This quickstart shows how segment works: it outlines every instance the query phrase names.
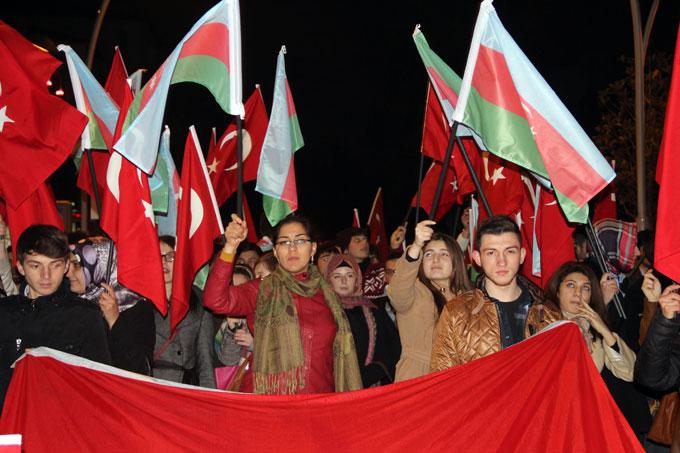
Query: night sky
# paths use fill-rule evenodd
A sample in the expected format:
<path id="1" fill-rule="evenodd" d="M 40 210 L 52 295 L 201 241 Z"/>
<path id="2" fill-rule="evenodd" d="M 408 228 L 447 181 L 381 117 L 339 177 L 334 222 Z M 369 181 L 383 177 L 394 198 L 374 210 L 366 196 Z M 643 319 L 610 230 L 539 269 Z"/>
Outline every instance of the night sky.
<path id="1" fill-rule="evenodd" d="M 352 208 L 357 207 L 365 223 L 377 187 L 383 186 L 388 230 L 402 220 L 417 186 L 419 151 L 427 77 L 410 35 L 418 22 L 431 47 L 462 77 L 479 4 L 477 0 L 441 2 L 424 1 L 376 2 L 246 1 L 241 2 L 244 102 L 257 82 L 261 85 L 266 105 L 270 111 L 277 51 L 283 43 L 287 46 L 286 68 L 306 146 L 295 154 L 300 211 L 311 218 L 320 232 L 329 235 L 351 224 Z M 507 30 L 589 134 L 593 134 L 600 116 L 596 100 L 599 91 L 625 75 L 621 55 L 633 56 L 632 20 L 628 1 L 573 0 L 565 3 L 522 0 L 495 0 L 494 5 Z M 120 47 L 129 72 L 144 67 L 152 74 L 196 21 L 216 2 L 201 0 L 187 2 L 112 0 L 97 48 L 93 72 L 103 85 L 116 44 Z M 70 44 L 84 61 L 99 1 L 67 0 L 59 2 L 4 2 L 0 17 L 33 41 L 51 48 L 60 43 Z M 193 83 L 171 86 L 165 121 L 173 130 L 172 150 L 179 166 L 188 125 L 195 124 L 206 153 L 211 127 L 216 126 L 220 135 L 231 119 L 218 106 L 207 90 Z M 648 50 L 673 51 L 680 12 L 680 1 L 662 0 Z M 54 184 L 57 197 L 77 199 L 73 165 L 65 165 Z M 259 217 L 261 203 L 252 183 L 245 187 L 254 216 Z M 651 1 L 641 0 L 644 18 Z M 68 80 L 65 64 L 60 73 L 66 85 Z"/>

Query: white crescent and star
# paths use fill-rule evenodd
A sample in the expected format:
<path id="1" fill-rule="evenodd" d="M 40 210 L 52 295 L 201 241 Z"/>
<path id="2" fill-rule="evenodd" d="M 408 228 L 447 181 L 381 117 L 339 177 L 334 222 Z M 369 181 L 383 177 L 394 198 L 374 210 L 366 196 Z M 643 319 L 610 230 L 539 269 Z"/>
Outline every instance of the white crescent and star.
<path id="1" fill-rule="evenodd" d="M 207 165 L 208 171 L 209 169 L 209 174 L 216 173 L 217 171 L 217 167 L 220 161 L 215 157 L 214 156 L 213 161 L 211 164 Z"/>
<path id="2" fill-rule="evenodd" d="M 14 123 L 14 120 L 10 118 L 7 114 L 7 105 L 6 105 L 1 108 L 0 109 L 0 133 L 2 133 L 3 132 L 5 123 Z M 0 81 L 0 96 L 2 93 L 2 85 Z"/>
<path id="3" fill-rule="evenodd" d="M 501 172 L 505 169 L 502 166 L 495 169 L 494 170 L 493 174 L 490 178 L 494 186 L 496 185 L 497 181 L 502 179 L 506 179 L 505 175 Z"/>
<path id="4" fill-rule="evenodd" d="M 144 211 L 144 216 L 150 219 L 151 224 L 155 226 L 155 222 L 153 208 L 152 204 L 147 201 L 143 199 L 141 201 Z"/>
<path id="5" fill-rule="evenodd" d="M 191 223 L 190 224 L 189 239 L 191 239 L 196 232 L 200 226 L 203 220 L 204 214 L 204 209 L 202 201 L 200 197 L 192 187 L 190 195 Z"/>
<path id="6" fill-rule="evenodd" d="M 117 202 L 120 202 L 120 196 L 119 177 L 121 169 L 122 161 L 122 156 L 117 152 L 113 152 L 110 157 L 109 164 L 107 170 L 106 179 L 108 187 Z"/>
<path id="7" fill-rule="evenodd" d="M 242 128 L 243 136 L 243 156 L 242 158 L 244 162 L 249 155 L 252 149 L 252 140 L 250 135 L 246 128 Z M 237 134 L 236 129 L 225 136 L 219 145 L 220 149 L 224 147 L 230 140 L 236 138 Z M 233 165 L 223 171 L 232 171 L 236 169 L 236 162 Z"/>

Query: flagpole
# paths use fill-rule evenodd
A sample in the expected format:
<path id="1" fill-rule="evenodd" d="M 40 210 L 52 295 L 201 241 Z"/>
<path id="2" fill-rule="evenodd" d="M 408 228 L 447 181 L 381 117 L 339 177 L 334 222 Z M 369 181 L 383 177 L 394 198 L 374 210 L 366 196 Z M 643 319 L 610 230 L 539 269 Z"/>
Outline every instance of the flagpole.
<path id="1" fill-rule="evenodd" d="M 402 222 L 401 223 L 402 226 L 406 226 L 408 222 L 408 220 L 413 209 L 413 207 L 409 205 L 409 207 L 405 216 Z"/>
<path id="2" fill-rule="evenodd" d="M 103 21 L 109 6 L 111 0 L 103 0 L 97 12 L 97 15 L 88 47 L 87 60 L 87 66 L 91 71 L 93 64 L 93 60 Z M 90 210 L 89 203 L 89 198 L 86 192 L 81 191 L 81 229 L 86 231 L 89 227 Z M 87 156 L 91 175 L 94 182 L 93 187 L 98 214 L 101 216 L 101 202 L 98 196 L 98 191 L 90 149 L 86 149 L 85 152 Z"/>
<path id="3" fill-rule="evenodd" d="M 590 218 L 588 218 L 586 230 L 591 247 L 595 254 L 596 260 L 603 274 L 608 272 L 603 247 L 591 222 Z M 614 294 L 613 302 L 619 316 L 623 319 L 627 319 L 620 300 L 618 294 Z"/>
<path id="4" fill-rule="evenodd" d="M 416 199 L 415 224 L 417 225 L 419 221 L 419 213 L 421 206 L 421 188 L 423 176 L 424 159 L 424 155 L 421 150 L 420 157 L 419 170 L 418 181 L 418 185 Z M 407 220 L 411 210 L 410 206 L 406 218 L 405 222 Z"/>
<path id="5" fill-rule="evenodd" d="M 442 192 L 446 176 L 446 172 L 449 171 L 449 165 L 451 158 L 454 142 L 455 144 L 456 135 L 459 123 L 455 122 L 453 126 L 445 154 L 436 189 L 429 215 L 429 220 L 434 220 L 439 204 L 441 193 Z"/>
<path id="6" fill-rule="evenodd" d="M 451 230 L 452 234 L 455 238 L 456 231 L 460 222 L 461 206 L 460 204 L 456 204 L 455 208 L 454 209 L 454 220 L 453 229 Z"/>
<path id="7" fill-rule="evenodd" d="M 242 123 L 241 115 L 236 115 L 237 139 L 237 149 L 236 147 L 237 157 L 237 215 L 243 219 L 244 212 L 243 207 L 243 156 Z"/>
<path id="8" fill-rule="evenodd" d="M 382 190 L 382 187 L 379 187 L 373 202 L 371 210 L 368 218 L 367 225 L 370 225 L 371 222 L 373 217 L 376 204 Z"/>
<path id="9" fill-rule="evenodd" d="M 456 139 L 472 180 L 476 188 L 483 205 L 486 212 L 489 217 L 493 216 L 493 214 L 487 199 L 482 189 L 481 184 L 474 168 L 472 164 L 466 149 L 463 142 L 460 137 L 457 136 Z"/>

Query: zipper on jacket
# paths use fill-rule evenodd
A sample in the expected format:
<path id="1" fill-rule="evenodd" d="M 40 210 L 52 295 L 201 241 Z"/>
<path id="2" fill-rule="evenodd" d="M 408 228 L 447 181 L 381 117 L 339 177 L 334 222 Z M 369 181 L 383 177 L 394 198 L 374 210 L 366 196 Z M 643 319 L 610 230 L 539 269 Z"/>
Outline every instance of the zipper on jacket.
<path id="1" fill-rule="evenodd" d="M 16 341 L 16 351 L 17 353 L 21 351 L 22 338 L 17 338 Z"/>

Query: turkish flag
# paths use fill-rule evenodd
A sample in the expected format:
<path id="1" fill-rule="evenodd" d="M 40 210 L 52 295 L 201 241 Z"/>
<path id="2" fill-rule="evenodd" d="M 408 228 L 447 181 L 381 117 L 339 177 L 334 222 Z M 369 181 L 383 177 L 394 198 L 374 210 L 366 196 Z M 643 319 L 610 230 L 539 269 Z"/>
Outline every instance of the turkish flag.
<path id="1" fill-rule="evenodd" d="M 51 189 L 46 183 L 41 183 L 36 190 L 15 209 L 8 205 L 6 207 L 8 226 L 11 233 L 13 257 L 14 261 L 16 258 L 16 244 L 18 239 L 25 229 L 34 224 L 45 224 L 52 225 L 62 230 L 64 229 L 62 217 L 56 207 L 55 199 Z"/>
<path id="2" fill-rule="evenodd" d="M 268 125 L 268 118 L 261 92 L 258 85 L 245 104 L 245 118 L 242 123 L 243 139 L 243 182 L 256 181 L 262 146 Z M 218 205 L 222 205 L 237 189 L 236 158 L 237 133 L 236 124 L 232 122 L 226 130 L 213 150 L 209 149 L 207 160 L 207 166 Z"/>
<path id="3" fill-rule="evenodd" d="M 677 220 L 677 207 L 680 196 L 680 179 L 677 174 L 680 167 L 680 30 L 679 28 L 673 67 L 673 71 L 666 112 L 664 132 L 657 165 L 656 178 L 659 187 L 654 260 L 654 267 L 668 277 L 675 281 L 680 283 L 680 224 Z"/>
<path id="4" fill-rule="evenodd" d="M 246 223 L 248 230 L 247 237 L 247 241 L 253 243 L 257 243 L 259 240 L 256 227 L 247 201 L 247 198 L 244 192 L 243 201 L 243 209 L 244 219 Z"/>
<path id="5" fill-rule="evenodd" d="M 88 119 L 69 104 L 49 93 L 46 84 L 53 72 L 61 63 L 47 53 L 38 49 L 5 23 L 0 20 L 0 110 L 0 191 L 9 206 L 16 210 L 22 202 L 32 195 L 38 188 L 65 160 L 70 155 L 86 124 Z"/>
<path id="6" fill-rule="evenodd" d="M 450 137 L 451 131 L 440 103 L 430 83 L 428 89 L 421 147 L 421 153 L 440 162 L 443 162 Z M 460 147 L 455 143 L 452 151 L 451 162 L 458 188 L 456 199 L 456 203 L 461 204 L 466 195 L 473 193 L 477 190 L 463 157 Z M 472 137 L 460 137 L 463 143 L 476 173 L 479 174 L 481 170 L 481 158 L 479 149 Z"/>
<path id="7" fill-rule="evenodd" d="M 617 219 L 616 188 L 615 182 L 611 182 L 602 192 L 595 197 L 595 207 L 592 221 L 594 225 L 600 220 L 607 219 Z M 615 161 L 612 161 L 612 168 L 615 168 Z"/>
<path id="8" fill-rule="evenodd" d="M 173 331 L 189 310 L 189 301 L 192 283 L 195 275 L 201 267 L 209 261 L 213 252 L 213 240 L 224 232 L 217 203 L 209 179 L 202 152 L 193 125 L 189 130 L 184 152 L 180 184 L 180 199 L 178 205 L 177 238 L 171 296 L 171 330 Z"/>
<path id="9" fill-rule="evenodd" d="M 91 155 L 95 171 L 96 178 L 100 196 L 106 188 L 106 176 L 110 154 L 108 151 L 102 150 L 91 150 L 91 154 L 83 152 L 77 180 L 77 187 L 89 194 L 90 198 L 94 198 L 93 184 L 88 160 L 90 155 Z"/>
<path id="10" fill-rule="evenodd" d="M 495 215 L 507 215 L 515 218 L 521 210 L 524 200 L 524 186 L 519 167 L 488 152 L 484 152 L 482 156 L 483 172 L 481 179 L 481 185 L 492 212 Z M 480 206 L 480 221 L 487 217 L 486 210 Z"/>
<path id="11" fill-rule="evenodd" d="M 104 88 L 114 102 L 121 106 L 125 103 L 128 96 L 132 97 L 130 85 L 127 80 L 127 72 L 119 48 L 116 46 L 113 60 L 111 66 Z M 106 174 L 111 150 L 92 150 L 92 160 L 94 165 L 97 184 L 98 184 L 100 196 L 106 189 Z M 79 171 L 77 182 L 77 186 L 94 198 L 93 184 L 87 159 L 87 153 L 83 153 L 83 157 Z M 124 119 L 126 111 L 121 110 L 121 114 Z"/>
<path id="12" fill-rule="evenodd" d="M 538 211 L 537 230 L 539 245 L 541 252 L 541 275 L 545 284 L 556 269 L 566 262 L 575 260 L 572 236 L 574 228 L 567 220 L 557 201 L 554 192 L 541 188 L 538 200 L 540 204 Z"/>
<path id="13" fill-rule="evenodd" d="M 211 137 L 209 142 L 208 155 L 209 157 L 214 156 L 217 151 L 217 142 L 216 129 L 214 126 L 211 130 Z"/>
<path id="14" fill-rule="evenodd" d="M 152 301 L 161 313 L 165 314 L 167 305 L 158 237 L 155 226 L 153 210 L 147 174 L 143 172 L 119 153 L 115 151 L 110 155 L 102 198 L 101 226 L 116 243 L 118 250 L 118 281 L 123 285 Z M 120 136 L 125 115 L 132 101 L 132 94 L 128 91 L 124 100 L 115 133 L 116 138 Z"/>
<path id="15" fill-rule="evenodd" d="M 154 216 L 147 174 L 143 172 L 116 151 L 111 156 L 107 173 L 108 191 L 113 200 L 108 202 L 108 208 L 115 208 L 115 214 L 103 208 L 102 227 L 115 240 L 118 251 L 118 280 L 122 285 L 152 301 L 162 314 L 166 313 L 166 300 L 163 271 L 161 261 L 159 243 L 154 221 Z"/>
<path id="16" fill-rule="evenodd" d="M 128 74 L 119 48 L 116 46 L 112 63 L 104 87 L 105 90 L 118 105 L 119 106 L 123 105 L 128 90 L 132 90 L 128 81 Z"/>
<path id="17" fill-rule="evenodd" d="M 538 183 L 532 178 L 525 175 L 521 175 L 521 180 L 523 184 L 523 201 L 519 211 L 515 217 L 516 222 L 520 228 L 522 240 L 522 245 L 526 252 L 525 259 L 520 271 L 525 277 L 540 287 L 543 287 L 540 259 L 540 252 L 534 257 L 534 244 L 538 249 L 538 241 L 535 227 L 536 205 L 537 192 L 541 189 L 537 189 Z M 537 260 L 536 267 L 538 272 L 534 273 L 534 258 Z"/>
<path id="18" fill-rule="evenodd" d="M 367 224 L 370 232 L 370 243 L 374 244 L 379 248 L 380 260 L 382 263 L 388 256 L 390 247 L 384 220 L 384 209 L 382 192 L 382 188 L 380 186 L 376 194 Z"/>
<path id="19" fill-rule="evenodd" d="M 429 214 L 432 208 L 434 196 L 438 182 L 439 176 L 442 170 L 442 164 L 436 161 L 433 161 L 421 183 L 420 188 L 420 207 Z M 447 170 L 444 183 L 439 202 L 434 219 L 438 221 L 447 213 L 456 202 L 458 189 L 457 182 L 453 169 L 449 167 Z M 412 200 L 411 207 L 417 207 L 417 193 Z"/>

